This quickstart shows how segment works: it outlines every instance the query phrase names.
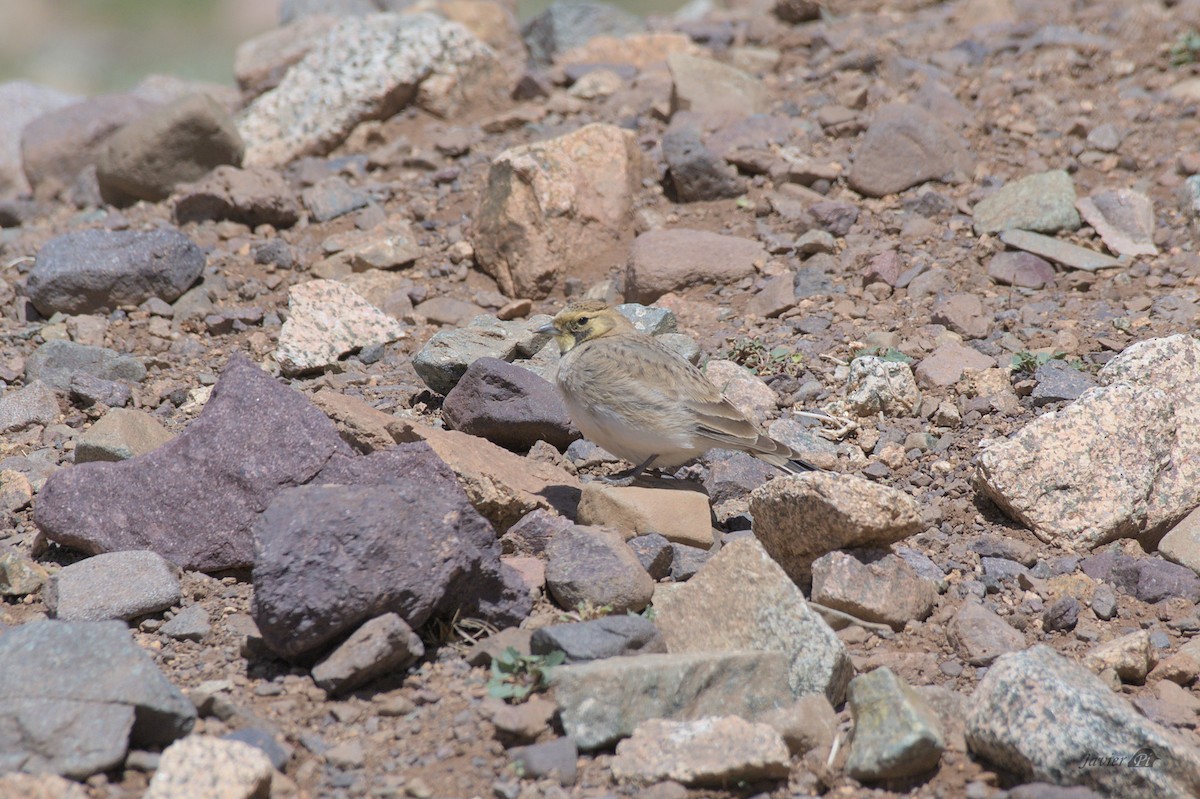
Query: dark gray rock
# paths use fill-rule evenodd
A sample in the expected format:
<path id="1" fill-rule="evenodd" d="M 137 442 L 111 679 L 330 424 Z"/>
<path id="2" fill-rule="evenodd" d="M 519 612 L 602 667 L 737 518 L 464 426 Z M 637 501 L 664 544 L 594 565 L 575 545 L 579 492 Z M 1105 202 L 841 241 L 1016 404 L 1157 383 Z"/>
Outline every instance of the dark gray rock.
<path id="1" fill-rule="evenodd" d="M 1063 785 L 1085 785 L 1108 797 L 1141 798 L 1200 795 L 1200 756 L 1194 746 L 1175 733 L 1142 717 L 1124 698 L 1110 690 L 1095 674 L 1040 644 L 1026 651 L 1002 656 L 987 672 L 973 695 L 966 725 L 966 739 L 970 752 L 1002 769 L 1025 778 Z"/>
<path id="2" fill-rule="evenodd" d="M 1036 407 L 1055 402 L 1076 400 L 1087 390 L 1097 385 L 1092 376 L 1068 364 L 1065 360 L 1053 359 L 1036 368 L 1034 375 L 1036 383 L 1031 395 L 1031 400 Z"/>
<path id="3" fill-rule="evenodd" d="M 509 555 L 539 555 L 544 553 L 551 539 L 559 532 L 573 526 L 573 522 L 553 511 L 540 508 L 530 512 L 514 523 L 500 539 L 504 554 Z"/>
<path id="4" fill-rule="evenodd" d="M 365 684 L 382 675 L 400 671 L 425 654 L 424 646 L 418 635 L 396 613 L 388 613 L 369 620 L 360 627 L 345 641 L 311 669 L 314 683 L 332 695 L 339 695 Z"/>
<path id="5" fill-rule="evenodd" d="M 702 482 L 713 506 L 729 500 L 747 498 L 750 492 L 780 473 L 774 467 L 744 453 L 728 450 L 712 450 L 705 457 L 709 465 L 709 471 Z"/>
<path id="6" fill-rule="evenodd" d="M 628 540 L 627 544 L 654 581 L 659 581 L 670 575 L 674 556 L 674 549 L 670 541 L 658 533 L 651 533 L 643 535 L 636 536 Z"/>
<path id="7" fill-rule="evenodd" d="M 146 652 L 133 642 L 123 622 L 34 621 L 0 634 L 0 770 L 49 771 L 81 779 L 119 765 L 128 747 L 162 747 L 187 734 L 195 723 L 196 708 L 162 675 Z"/>
<path id="8" fill-rule="evenodd" d="M 1043 288 L 1053 284 L 1056 276 L 1055 268 L 1050 262 L 1035 255 L 1021 251 L 1003 251 L 994 255 L 988 263 L 988 276 L 1000 284 L 1035 289 Z"/>
<path id="9" fill-rule="evenodd" d="M 1070 596 L 1064 596 L 1057 600 L 1044 610 L 1043 617 L 1043 629 L 1052 632 L 1072 631 L 1077 624 L 1080 607 L 1078 600 Z"/>
<path id="10" fill-rule="evenodd" d="M 709 560 L 712 556 L 712 552 L 708 550 L 677 543 L 672 543 L 673 554 L 671 565 L 671 577 L 673 581 L 678 582 L 686 581 L 696 574 Z"/>
<path id="11" fill-rule="evenodd" d="M 160 633 L 176 640 L 202 641 L 212 631 L 208 612 L 204 606 L 199 604 L 193 604 L 183 609 L 158 629 Z"/>
<path id="12" fill-rule="evenodd" d="M 559 0 L 526 24 L 522 30 L 522 37 L 533 61 L 541 65 L 549 65 L 556 55 L 583 44 L 593 37 L 600 35 L 610 35 L 618 37 L 643 30 L 645 25 L 642 19 L 628 12 L 607 4 L 590 0 Z"/>
<path id="13" fill-rule="evenodd" d="M 668 168 L 668 177 L 674 201 L 683 203 L 736 197 L 745 193 L 748 184 L 739 177 L 736 169 L 704 144 L 699 128 L 693 124 L 674 124 L 662 137 L 662 152 Z"/>
<path id="14" fill-rule="evenodd" d="M 301 199 L 315 221 L 320 222 L 328 221 L 367 206 L 370 202 L 370 196 L 353 188 L 344 178 L 335 175 L 326 178 L 302 192 Z"/>
<path id="15" fill-rule="evenodd" d="M 34 380 L 17 390 L 9 391 L 0 396 L 0 433 L 5 433 L 22 430 L 37 424 L 46 425 L 53 423 L 59 417 L 60 409 L 57 396 L 53 390 L 43 382 Z"/>
<path id="16" fill-rule="evenodd" d="M 443 416 L 449 428 L 485 438 L 509 449 L 525 451 L 538 440 L 543 440 L 562 451 L 581 435 L 570 419 L 560 394 L 554 386 L 529 370 L 497 358 L 480 358 L 471 364 L 455 386 L 446 396 L 443 405 Z"/>
<path id="17" fill-rule="evenodd" d="M 75 378 L 139 383 L 146 376 L 146 368 L 138 357 L 122 355 L 111 349 L 62 340 L 53 340 L 40 345 L 27 360 L 25 368 L 25 379 L 27 383 L 37 380 L 61 391 L 69 391 Z"/>
<path id="18" fill-rule="evenodd" d="M 515 747 L 509 750 L 510 761 L 519 769 L 523 777 L 536 780 L 547 778 L 557 779 L 562 785 L 573 785 L 577 776 L 578 749 L 573 738 L 568 736 L 541 743 L 520 747 Z"/>
<path id="19" fill-rule="evenodd" d="M 611 657 L 640 654 L 663 653 L 667 651 L 665 642 L 653 622 L 641 616 L 631 615 L 613 615 L 583 622 L 552 625 L 535 630 L 531 638 L 531 650 L 533 654 L 546 654 L 558 650 L 566 654 L 565 662 L 569 664 Z"/>
<path id="20" fill-rule="evenodd" d="M 53 541 L 91 554 L 128 549 L 151 549 L 182 568 L 211 572 L 244 567 L 253 564 L 253 524 L 280 488 L 307 483 L 336 454 L 351 454 L 331 421 L 302 395 L 278 382 L 242 356 L 232 357 L 200 416 L 182 434 L 146 455 L 115 463 L 93 462 L 55 472 L 40 492 L 34 507 L 34 522 Z"/>
<path id="21" fill-rule="evenodd" d="M 857 207 L 847 202 L 824 200 L 812 204 L 807 209 L 818 226 L 822 229 L 837 237 L 845 236 L 850 230 L 859 217 L 859 211 Z"/>
<path id="22" fill-rule="evenodd" d="M 57 312 L 80 314 L 111 311 L 121 306 L 135 306 L 154 296 L 172 303 L 200 277 L 206 262 L 204 253 L 184 234 L 173 228 L 161 228 L 151 231 L 131 231 L 89 230 L 67 233 L 51 239 L 37 253 L 36 262 L 27 279 L 26 291 L 36 310 L 48 317 Z"/>
<path id="23" fill-rule="evenodd" d="M 615 531 L 597 527 L 574 526 L 558 533 L 547 547 L 546 583 L 550 593 L 560 607 L 571 610 L 582 604 L 589 603 L 596 606 L 609 606 L 613 612 L 640 611 L 651 601 L 654 589 L 654 582 L 629 547 Z"/>
<path id="24" fill-rule="evenodd" d="M 129 404 L 133 394 L 128 385 L 116 381 L 99 378 L 85 372 L 78 372 L 71 376 L 68 390 L 71 401 L 83 408 L 98 404 L 114 407 L 124 407 Z"/>
<path id="25" fill-rule="evenodd" d="M 500 548 L 491 525 L 473 509 L 453 473 L 425 443 L 417 442 L 358 458 L 338 458 L 309 485 L 280 492 L 255 525 L 254 593 L 253 614 L 268 647 L 286 657 L 300 657 L 316 651 L 373 617 L 396 612 L 410 627 L 418 628 L 435 615 L 457 612 L 504 625 L 517 623 L 530 612 L 532 601 L 517 572 L 499 562 Z"/>
<path id="26" fill-rule="evenodd" d="M 129 550 L 102 554 L 65 566 L 50 578 L 42 595 L 51 617 L 72 621 L 100 621 L 113 619 L 128 620 L 165 610 L 181 603 L 181 589 L 178 575 L 168 562 L 156 553 L 144 550 Z"/>
<path id="27" fill-rule="evenodd" d="M 167 199 L 177 184 L 198 179 L 217 166 L 225 164 L 240 165 L 245 147 L 232 117 L 221 105 L 204 93 L 195 93 L 183 97 L 148 113 L 124 126 L 109 137 L 100 151 L 96 163 L 97 179 L 102 197 L 109 203 L 122 206 L 141 200 L 155 202 Z"/>

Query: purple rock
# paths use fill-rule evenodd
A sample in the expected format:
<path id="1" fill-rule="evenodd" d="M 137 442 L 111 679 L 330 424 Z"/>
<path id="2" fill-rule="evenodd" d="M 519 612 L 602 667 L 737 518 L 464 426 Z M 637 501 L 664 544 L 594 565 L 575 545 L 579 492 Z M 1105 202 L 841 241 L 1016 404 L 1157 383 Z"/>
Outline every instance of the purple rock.
<path id="1" fill-rule="evenodd" d="M 581 436 L 570 419 L 560 395 L 551 384 L 527 369 L 496 358 L 480 358 L 472 363 L 444 400 L 443 415 L 448 427 L 483 438 L 510 449 L 524 451 L 540 439 L 561 450 Z"/>
<path id="2" fill-rule="evenodd" d="M 149 548 L 182 568 L 216 572 L 253 564 L 253 524 L 281 488 L 303 484 L 317 474 L 334 454 L 351 454 L 331 421 L 302 395 L 278 382 L 244 357 L 232 357 L 201 415 L 179 436 L 148 454 L 125 461 L 85 463 L 54 473 L 38 494 L 33 520 L 51 541 L 90 553 Z"/>
<path id="3" fill-rule="evenodd" d="M 315 652 L 373 617 L 394 612 L 415 630 L 434 616 L 457 612 L 505 626 L 519 622 L 531 610 L 532 600 L 517 572 L 499 562 L 500 549 L 491 525 L 472 507 L 450 468 L 422 441 L 363 457 L 337 457 L 310 485 L 281 491 L 262 515 L 255 528 L 254 599 L 252 613 L 268 648 L 291 659 Z"/>

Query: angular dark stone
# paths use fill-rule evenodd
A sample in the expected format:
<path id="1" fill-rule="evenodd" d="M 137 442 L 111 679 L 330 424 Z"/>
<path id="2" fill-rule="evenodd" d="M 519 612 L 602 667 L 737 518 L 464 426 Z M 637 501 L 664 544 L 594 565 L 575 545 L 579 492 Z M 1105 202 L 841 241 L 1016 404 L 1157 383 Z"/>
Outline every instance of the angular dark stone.
<path id="1" fill-rule="evenodd" d="M 1096 386 L 1096 382 L 1091 376 L 1077 368 L 1073 368 L 1068 362 L 1060 359 L 1053 359 L 1036 368 L 1034 375 L 1036 383 L 1031 395 L 1032 402 L 1036 407 L 1055 402 L 1072 401 L 1079 398 L 1085 391 Z"/>
<path id="2" fill-rule="evenodd" d="M 1080 603 L 1074 597 L 1064 596 L 1046 608 L 1043 614 L 1043 629 L 1052 632 L 1069 631 L 1075 628 L 1080 610 Z"/>
<path id="3" fill-rule="evenodd" d="M 539 440 L 544 440 L 561 451 L 582 436 L 571 421 L 561 397 L 555 387 L 528 369 L 497 358 L 479 358 L 471 364 L 455 386 L 446 396 L 443 406 L 443 415 L 448 427 L 481 437 L 510 449 L 524 451 Z"/>
<path id="4" fill-rule="evenodd" d="M 655 581 L 659 581 L 670 575 L 674 556 L 674 549 L 669 541 L 663 536 L 657 533 L 650 533 L 629 539 L 627 544 L 646 570 Z"/>
<path id="5" fill-rule="evenodd" d="M 753 490 L 780 473 L 775 468 L 744 453 L 727 450 L 713 450 L 704 457 L 709 461 L 709 469 L 703 484 L 712 504 L 717 505 L 728 500 L 746 498 Z"/>
<path id="6" fill-rule="evenodd" d="M 540 628 L 534 632 L 531 638 L 531 650 L 533 654 L 546 654 L 558 650 L 566 654 L 565 663 L 577 663 L 611 657 L 667 652 L 667 647 L 659 631 L 652 621 L 641 616 L 631 615 L 612 615 L 597 619 L 575 623 L 553 625 Z"/>
<path id="7" fill-rule="evenodd" d="M 394 612 L 415 630 L 436 615 L 458 612 L 505 626 L 519 622 L 531 610 L 532 600 L 517 572 L 499 561 L 500 548 L 491 525 L 472 507 L 449 467 L 422 441 L 361 457 L 338 457 L 309 485 L 280 492 L 255 525 L 254 598 L 252 611 L 267 646 L 284 657 L 303 657 L 334 641 L 370 618 Z"/>
<path id="8" fill-rule="evenodd" d="M 88 379 L 101 381 L 119 386 L 115 381 L 135 383 L 143 380 L 147 370 L 139 358 L 129 355 L 122 355 L 111 349 L 62 340 L 52 340 L 41 345 L 27 360 L 25 368 L 26 384 L 38 380 L 60 391 L 71 391 L 76 380 L 82 380 L 86 386 Z M 99 393 L 117 398 L 123 395 L 119 388 L 98 389 Z"/>
<path id="9" fill-rule="evenodd" d="M 1105 551 L 1084 559 L 1079 566 L 1092 579 L 1109 583 L 1114 586 L 1144 602 L 1155 603 L 1174 597 L 1182 597 L 1193 603 L 1200 602 L 1200 577 L 1189 568 L 1154 557 L 1138 558 L 1110 551 Z"/>
<path id="10" fill-rule="evenodd" d="M 737 174 L 737 170 L 718 155 L 705 146 L 699 128 L 691 124 L 675 125 L 662 138 L 662 152 L 667 164 L 670 183 L 676 202 L 693 202 L 735 197 L 745 193 L 747 185 Z"/>
<path id="11" fill-rule="evenodd" d="M 76 373 L 70 377 L 69 394 L 71 401 L 82 407 L 89 407 L 98 403 L 112 407 L 123 407 L 129 404 L 132 397 L 130 387 L 120 382 L 100 378 L 84 373 Z"/>
<path id="12" fill-rule="evenodd" d="M 671 568 L 671 577 L 676 582 L 683 582 L 695 575 L 713 555 L 711 551 L 673 542 L 672 547 L 674 551 Z"/>
<path id="13" fill-rule="evenodd" d="M 54 473 L 39 493 L 34 509 L 35 523 L 52 541 L 90 553 L 149 548 L 183 568 L 215 572 L 253 564 L 253 523 L 281 488 L 306 483 L 336 454 L 351 454 L 331 421 L 302 395 L 278 382 L 244 357 L 232 357 L 201 415 L 179 436 L 148 454 L 125 461 L 85 463 Z"/>
<path id="14" fill-rule="evenodd" d="M 544 553 L 550 541 L 557 533 L 574 526 L 573 522 L 553 511 L 540 508 L 528 513 L 510 527 L 500 539 L 504 554 L 537 555 Z"/>
<path id="15" fill-rule="evenodd" d="M 160 228 L 152 231 L 132 231 L 87 230 L 63 234 L 51 239 L 37 253 L 35 265 L 28 275 L 26 289 L 30 300 L 40 313 L 48 317 L 57 312 L 80 314 L 111 311 L 122 305 L 138 305 L 154 296 L 171 303 L 180 296 L 200 277 L 206 262 L 205 254 L 184 234 L 173 228 Z"/>

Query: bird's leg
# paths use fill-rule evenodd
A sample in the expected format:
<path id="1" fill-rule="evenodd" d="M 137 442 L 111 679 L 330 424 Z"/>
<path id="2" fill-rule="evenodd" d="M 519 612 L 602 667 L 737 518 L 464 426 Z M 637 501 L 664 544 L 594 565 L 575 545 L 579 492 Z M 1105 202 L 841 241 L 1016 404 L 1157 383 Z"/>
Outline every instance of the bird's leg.
<path id="1" fill-rule="evenodd" d="M 654 462 L 658 455 L 651 456 L 641 463 L 630 470 L 617 476 L 601 478 L 608 484 L 617 487 L 625 487 L 630 485 Z"/>

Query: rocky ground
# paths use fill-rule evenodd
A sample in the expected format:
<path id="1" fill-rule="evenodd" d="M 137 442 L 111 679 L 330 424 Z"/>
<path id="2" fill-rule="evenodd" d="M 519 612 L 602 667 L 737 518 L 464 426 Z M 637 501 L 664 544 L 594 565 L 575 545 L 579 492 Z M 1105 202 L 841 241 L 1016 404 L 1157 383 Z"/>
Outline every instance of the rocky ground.
<path id="1" fill-rule="evenodd" d="M 1200 350 L 1196 326 L 1200 2 L 736 2 L 646 22 L 601 5 L 557 6 L 520 30 L 507 6 L 483 0 L 419 3 L 423 13 L 360 15 L 399 3 L 286 2 L 281 28 L 242 46 L 236 90 L 154 75 L 127 93 L 82 99 L 23 82 L 0 85 L 0 293 L 0 495 L 6 519 L 0 541 L 0 795 L 36 797 L 432 797 L 771 796 L 1162 797 L 1200 794 L 1200 514 Z M 550 383 L 558 354 L 534 329 L 571 296 L 606 299 L 706 371 L 738 406 L 827 471 L 788 478 L 747 457 L 716 452 L 678 473 L 617 489 L 595 479 L 625 467 L 578 436 Z"/>

